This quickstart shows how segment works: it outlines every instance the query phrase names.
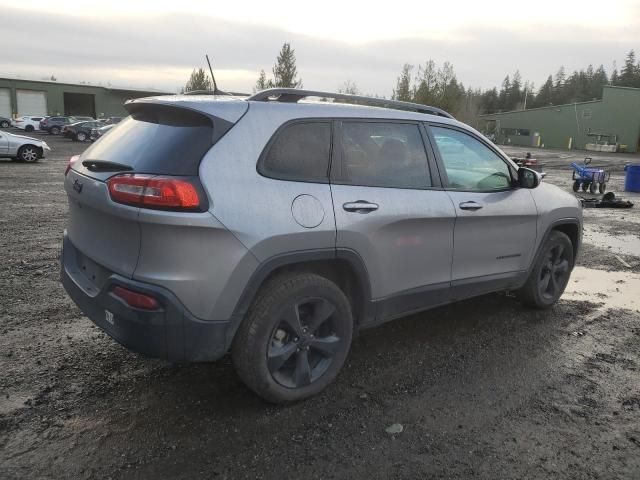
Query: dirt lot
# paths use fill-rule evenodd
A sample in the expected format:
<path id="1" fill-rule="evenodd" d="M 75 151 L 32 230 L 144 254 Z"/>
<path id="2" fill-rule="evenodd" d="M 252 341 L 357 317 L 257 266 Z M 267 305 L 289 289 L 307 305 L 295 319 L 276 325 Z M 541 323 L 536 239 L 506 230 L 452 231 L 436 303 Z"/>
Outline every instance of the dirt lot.
<path id="1" fill-rule="evenodd" d="M 47 135 L 53 151 L 45 161 L 32 165 L 0 161 L 0 248 L 5 252 L 0 284 L 0 478 L 326 478 L 640 478 L 640 304 L 640 243 L 640 196 L 625 195 L 638 204 L 633 210 L 585 210 L 585 244 L 567 293 L 554 309 L 544 312 L 523 309 L 511 296 L 491 295 L 406 318 L 363 333 L 357 340 L 343 374 L 324 394 L 303 403 L 281 408 L 264 404 L 239 382 L 228 359 L 212 364 L 178 366 L 141 357 L 125 350 L 92 325 L 66 296 L 58 281 L 58 257 L 67 207 L 61 181 L 67 159 L 87 146 Z M 568 162 L 582 157 L 577 153 L 543 151 L 549 181 L 570 189 Z M 640 163 L 638 157 L 615 155 L 593 160 L 612 170 L 611 190 L 622 192 L 624 162 Z M 401 423 L 405 431 L 393 436 L 384 431 L 393 423 Z"/>

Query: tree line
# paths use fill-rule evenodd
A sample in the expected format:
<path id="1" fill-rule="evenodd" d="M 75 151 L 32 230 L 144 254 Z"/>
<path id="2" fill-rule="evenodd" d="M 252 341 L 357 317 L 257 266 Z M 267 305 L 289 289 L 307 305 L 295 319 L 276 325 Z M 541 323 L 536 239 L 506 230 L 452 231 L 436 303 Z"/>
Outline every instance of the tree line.
<path id="1" fill-rule="evenodd" d="M 615 66 L 609 76 L 602 64 L 596 68 L 590 65 L 584 69 L 577 70 L 568 75 L 564 67 L 560 67 L 554 75 L 550 75 L 538 90 L 530 81 L 524 81 L 519 71 L 505 77 L 499 89 L 496 87 L 484 90 L 465 86 L 458 80 L 452 64 L 446 61 L 439 67 L 432 59 L 417 67 L 408 63 L 403 66 L 392 93 L 392 99 L 435 106 L 450 112 L 462 121 L 473 123 L 479 114 L 526 109 L 601 99 L 603 86 L 610 85 L 640 88 L 640 62 L 636 60 L 635 50 L 630 50 L 625 58 L 624 63 L 619 72 Z M 297 71 L 295 51 L 287 41 L 281 48 L 269 77 L 262 69 L 254 87 L 254 91 L 277 87 L 302 88 L 302 81 Z M 211 90 L 211 81 L 203 69 L 194 69 L 189 80 L 182 91 Z M 339 89 L 341 93 L 360 94 L 359 89 L 354 82 L 347 79 Z"/>

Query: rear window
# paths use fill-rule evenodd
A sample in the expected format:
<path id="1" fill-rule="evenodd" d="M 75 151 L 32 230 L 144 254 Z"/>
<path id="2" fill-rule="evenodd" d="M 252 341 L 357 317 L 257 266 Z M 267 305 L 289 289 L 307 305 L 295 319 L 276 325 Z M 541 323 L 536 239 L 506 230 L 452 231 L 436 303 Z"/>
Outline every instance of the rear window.
<path id="1" fill-rule="evenodd" d="M 213 135 L 213 126 L 210 119 L 202 115 L 185 109 L 155 105 L 149 105 L 121 121 L 107 135 L 102 137 L 82 155 L 81 160 L 99 160 L 118 163 L 131 166 L 135 172 L 140 173 L 175 175 L 197 175 L 200 162 L 202 158 L 212 145 Z"/>

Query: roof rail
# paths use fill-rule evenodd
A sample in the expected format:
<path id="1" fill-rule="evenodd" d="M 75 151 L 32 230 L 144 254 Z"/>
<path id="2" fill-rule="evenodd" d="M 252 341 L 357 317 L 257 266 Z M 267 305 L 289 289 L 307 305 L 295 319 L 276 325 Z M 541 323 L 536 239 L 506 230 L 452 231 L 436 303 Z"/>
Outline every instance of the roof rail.
<path id="1" fill-rule="evenodd" d="M 247 97 L 251 94 L 244 93 L 234 92 L 226 92 L 219 90 L 194 90 L 183 93 L 185 95 L 217 95 L 240 96 Z"/>
<path id="2" fill-rule="evenodd" d="M 453 119 L 454 117 L 447 112 L 439 108 L 415 103 L 402 101 L 356 95 L 297 89 L 295 88 L 272 88 L 258 92 L 246 99 L 250 101 L 268 101 L 272 100 L 282 102 L 295 103 L 304 98 L 309 97 L 331 98 L 337 100 L 346 100 L 356 104 L 375 106 L 386 108 L 391 108 L 414 111 L 422 113 L 441 116 Z"/>

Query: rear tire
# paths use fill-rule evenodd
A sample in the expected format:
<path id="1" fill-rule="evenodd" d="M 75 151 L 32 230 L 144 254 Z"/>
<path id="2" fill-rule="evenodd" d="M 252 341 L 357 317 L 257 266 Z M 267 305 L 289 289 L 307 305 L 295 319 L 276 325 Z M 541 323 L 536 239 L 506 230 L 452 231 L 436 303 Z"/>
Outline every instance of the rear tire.
<path id="1" fill-rule="evenodd" d="M 10 123 L 6 121 L 2 121 L 1 123 L 0 121 L 0 127 L 5 128 L 9 128 L 10 124 Z"/>
<path id="2" fill-rule="evenodd" d="M 598 189 L 598 185 L 596 182 L 592 182 L 589 189 L 590 193 L 594 194 L 597 193 Z"/>
<path id="3" fill-rule="evenodd" d="M 237 332 L 232 345 L 232 359 L 237 373 L 247 386 L 266 401 L 274 403 L 283 403 L 297 401 L 319 393 L 336 378 L 348 355 L 353 333 L 353 319 L 349 301 L 337 285 L 325 278 L 311 273 L 292 273 L 275 276 L 262 287 Z"/>
<path id="4" fill-rule="evenodd" d="M 78 132 L 75 137 L 77 141 L 84 142 L 87 138 L 87 137 L 86 133 L 82 132 Z"/>
<path id="5" fill-rule="evenodd" d="M 586 192 L 588 190 L 590 183 L 588 182 L 583 182 L 581 187 L 583 192 Z"/>
<path id="6" fill-rule="evenodd" d="M 562 232 L 553 230 L 546 240 L 524 286 L 519 290 L 515 292 L 519 300 L 524 304 L 532 308 L 543 309 L 551 307 L 561 296 L 565 289 L 569 279 L 573 265 L 573 246 L 568 236 Z"/>
<path id="7" fill-rule="evenodd" d="M 32 132 L 36 129 L 31 125 L 26 125 L 25 128 L 25 132 Z"/>
<path id="8" fill-rule="evenodd" d="M 49 129 L 49 133 L 53 135 L 58 135 L 60 132 L 60 128 L 55 126 Z"/>
<path id="9" fill-rule="evenodd" d="M 580 188 L 580 182 L 576 180 L 577 181 L 574 181 L 572 188 L 574 192 L 578 192 Z"/>
<path id="10" fill-rule="evenodd" d="M 604 182 L 599 185 L 599 192 L 600 194 L 604 194 L 606 190 L 606 183 Z"/>

